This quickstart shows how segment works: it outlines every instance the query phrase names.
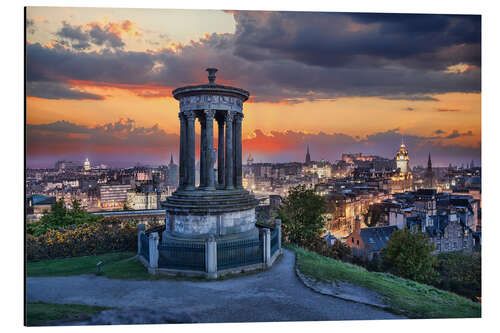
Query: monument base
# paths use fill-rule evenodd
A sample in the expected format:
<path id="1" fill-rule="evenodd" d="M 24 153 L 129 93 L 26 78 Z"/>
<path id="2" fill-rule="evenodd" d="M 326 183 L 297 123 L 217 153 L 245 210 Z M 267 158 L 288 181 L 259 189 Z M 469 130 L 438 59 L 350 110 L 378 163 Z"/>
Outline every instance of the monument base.
<path id="1" fill-rule="evenodd" d="M 245 239 L 258 239 L 258 231 L 256 225 L 255 208 L 259 202 L 244 189 L 226 190 L 209 190 L 198 189 L 193 191 L 185 190 L 178 190 L 161 205 L 166 209 L 165 234 L 170 239 L 197 240 L 202 241 L 212 236 L 218 239 L 236 240 Z"/>

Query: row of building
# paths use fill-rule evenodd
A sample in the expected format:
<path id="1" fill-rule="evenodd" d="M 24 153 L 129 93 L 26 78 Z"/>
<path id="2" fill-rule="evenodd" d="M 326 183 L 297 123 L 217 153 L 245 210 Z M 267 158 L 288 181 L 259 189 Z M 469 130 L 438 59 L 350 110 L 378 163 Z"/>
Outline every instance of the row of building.
<path id="1" fill-rule="evenodd" d="M 355 218 L 353 231 L 343 238 L 337 238 L 329 232 L 326 236 L 327 241 L 331 242 L 339 240 L 354 248 L 354 252 L 371 260 L 374 255 L 380 254 L 381 250 L 386 247 L 392 233 L 399 229 L 407 228 L 412 232 L 424 232 L 435 247 L 434 253 L 457 251 L 471 251 L 480 246 L 481 242 L 481 215 L 480 202 L 469 195 L 459 195 L 448 193 L 439 193 L 434 189 L 420 189 L 416 191 L 401 193 L 396 195 L 377 204 L 379 213 L 377 221 L 366 221 L 367 216 L 359 215 Z M 369 222 L 377 226 L 361 228 Z"/>

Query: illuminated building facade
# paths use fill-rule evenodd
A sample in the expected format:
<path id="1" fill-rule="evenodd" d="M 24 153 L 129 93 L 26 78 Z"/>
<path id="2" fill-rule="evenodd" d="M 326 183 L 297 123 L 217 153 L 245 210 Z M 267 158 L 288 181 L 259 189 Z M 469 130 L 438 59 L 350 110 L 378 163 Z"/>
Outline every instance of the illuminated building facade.
<path id="1" fill-rule="evenodd" d="M 413 190 L 413 176 L 409 168 L 409 153 L 404 143 L 402 143 L 399 150 L 397 151 L 395 156 L 396 164 L 398 171 L 391 177 L 389 189 L 391 193 L 410 191 Z"/>
<path id="2" fill-rule="evenodd" d="M 397 151 L 396 156 L 396 163 L 397 167 L 400 171 L 400 174 L 404 175 L 408 174 L 409 170 L 409 154 L 407 149 L 404 143 L 402 143 L 399 150 Z"/>

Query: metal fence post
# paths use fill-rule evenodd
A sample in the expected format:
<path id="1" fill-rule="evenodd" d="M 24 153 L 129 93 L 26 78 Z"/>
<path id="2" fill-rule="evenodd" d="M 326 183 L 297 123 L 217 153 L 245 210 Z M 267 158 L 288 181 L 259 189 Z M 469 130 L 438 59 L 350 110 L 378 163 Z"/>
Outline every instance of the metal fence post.
<path id="1" fill-rule="evenodd" d="M 266 267 L 270 267 L 271 265 L 271 240 L 270 229 L 268 228 L 263 228 L 263 240 L 264 244 L 263 248 L 264 256 L 264 263 Z"/>
<path id="2" fill-rule="evenodd" d="M 217 270 L 217 243 L 213 234 L 206 241 L 205 252 L 206 250 L 206 267 L 207 277 L 211 279 L 215 279 L 218 277 Z"/>
<path id="3" fill-rule="evenodd" d="M 276 219 L 275 221 L 275 225 L 278 230 L 278 248 L 281 255 L 282 252 L 282 247 L 281 243 L 282 239 L 281 219 Z"/>
<path id="4" fill-rule="evenodd" d="M 145 232 L 145 225 L 143 224 L 138 224 L 138 237 L 137 242 L 138 240 L 137 249 L 137 254 L 140 255 L 141 253 L 141 234 Z"/>
<path id="5" fill-rule="evenodd" d="M 149 268 L 154 269 L 158 268 L 159 251 L 158 250 L 159 236 L 157 232 L 155 232 L 150 234 L 149 241 Z"/>

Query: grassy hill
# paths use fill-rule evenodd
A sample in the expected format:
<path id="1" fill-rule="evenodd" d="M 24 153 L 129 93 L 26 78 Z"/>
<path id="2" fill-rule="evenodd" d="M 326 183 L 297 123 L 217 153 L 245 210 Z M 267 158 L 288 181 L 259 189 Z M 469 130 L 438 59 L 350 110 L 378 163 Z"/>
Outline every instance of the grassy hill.
<path id="1" fill-rule="evenodd" d="M 366 288 L 373 291 L 390 300 L 390 307 L 393 312 L 403 314 L 411 318 L 481 318 L 481 305 L 461 296 L 426 285 L 402 278 L 386 273 L 370 272 L 361 267 L 336 260 L 299 248 L 289 245 L 285 246 L 296 253 L 296 265 L 300 272 L 306 276 L 320 281 L 330 283 L 338 281 L 346 282 Z"/>
<path id="2" fill-rule="evenodd" d="M 26 322 L 27 326 L 52 325 L 61 320 L 67 321 L 84 320 L 90 319 L 91 316 L 100 312 L 109 309 L 105 307 L 92 306 L 73 304 L 54 304 L 39 302 L 31 302 L 27 304 L 27 313 Z"/>

